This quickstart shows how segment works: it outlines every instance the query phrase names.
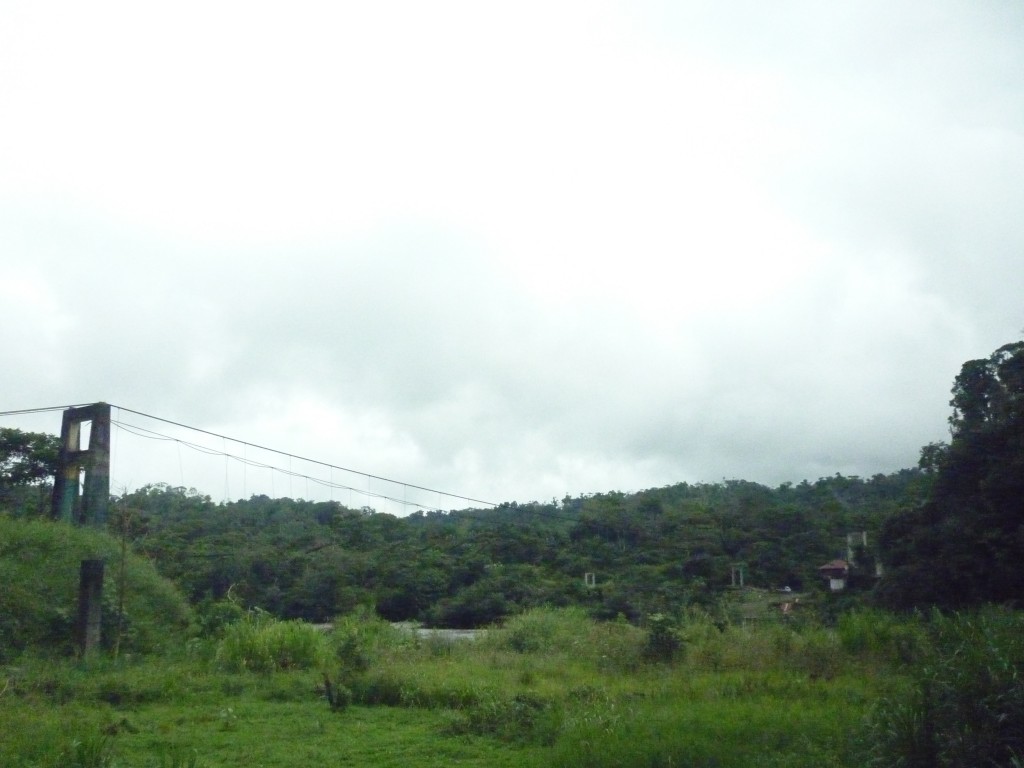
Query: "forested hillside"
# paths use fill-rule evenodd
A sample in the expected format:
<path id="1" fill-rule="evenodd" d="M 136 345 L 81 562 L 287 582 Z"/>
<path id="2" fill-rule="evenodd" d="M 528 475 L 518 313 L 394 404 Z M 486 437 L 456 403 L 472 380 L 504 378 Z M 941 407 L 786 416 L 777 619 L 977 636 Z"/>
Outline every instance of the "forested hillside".
<path id="1" fill-rule="evenodd" d="M 417 513 L 401 518 L 331 503 L 257 497 L 221 505 L 184 488 L 154 485 L 116 499 L 111 527 L 119 528 L 195 601 L 230 596 L 282 616 L 324 621 L 361 605 L 372 605 L 389 620 L 417 620 L 441 626 L 474 627 L 535 605 L 584 605 L 595 617 L 637 619 L 648 613 L 677 610 L 691 603 L 708 604 L 734 580 L 733 568 L 742 568 L 744 584 L 768 588 L 819 589 L 818 566 L 846 553 L 846 533 L 867 531 L 869 547 L 857 560 L 863 567 L 862 586 L 872 586 L 874 556 L 871 546 L 884 520 L 923 499 L 927 478 L 917 470 L 865 479 L 839 476 L 772 489 L 743 481 L 695 485 L 681 484 L 634 494 L 608 493 L 547 503 L 505 504 L 496 509 Z M 593 586 L 584 582 L 593 573 Z"/>

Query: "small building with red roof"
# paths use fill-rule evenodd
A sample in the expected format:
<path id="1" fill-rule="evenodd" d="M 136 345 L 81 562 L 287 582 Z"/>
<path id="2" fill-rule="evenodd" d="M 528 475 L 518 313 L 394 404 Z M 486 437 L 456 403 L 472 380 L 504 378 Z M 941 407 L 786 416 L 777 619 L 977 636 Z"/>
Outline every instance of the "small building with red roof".
<path id="1" fill-rule="evenodd" d="M 849 563 L 845 560 L 837 559 L 829 562 L 822 566 L 818 570 L 820 575 L 824 578 L 828 580 L 831 591 L 840 591 L 845 589 L 849 576 Z"/>

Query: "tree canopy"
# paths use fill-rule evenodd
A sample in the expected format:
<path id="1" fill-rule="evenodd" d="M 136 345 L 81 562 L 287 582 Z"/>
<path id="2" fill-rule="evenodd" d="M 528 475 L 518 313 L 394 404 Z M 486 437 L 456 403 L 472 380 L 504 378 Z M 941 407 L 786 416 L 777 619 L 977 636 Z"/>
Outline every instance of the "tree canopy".
<path id="1" fill-rule="evenodd" d="M 13 428 L 0 428 L 0 488 L 43 483 L 54 476 L 56 471 L 60 446 L 60 439 L 54 435 L 21 431 Z"/>
<path id="2" fill-rule="evenodd" d="M 948 445 L 932 444 L 922 450 L 921 467 L 934 477 L 929 498 L 924 504 L 894 517 L 884 526 L 881 543 L 888 572 L 879 589 L 879 596 L 886 605 L 904 608 L 929 605 L 953 608 L 985 602 L 1020 602 L 1024 593 L 1024 357 L 1024 341 L 1002 346 L 988 357 L 964 363 L 952 389 L 951 441 Z"/>
<path id="3" fill-rule="evenodd" d="M 31 515 L 45 514 L 48 504 L 49 486 L 57 469 L 60 446 L 60 438 L 50 434 L 27 432 L 13 428 L 0 428 L 0 511 L 5 509 Z"/>
<path id="4" fill-rule="evenodd" d="M 732 584 L 732 568 L 742 563 L 747 586 L 824 590 L 818 566 L 846 553 L 846 533 L 866 530 L 872 544 L 884 519 L 920 499 L 923 474 L 915 469 L 866 479 L 838 476 L 776 488 L 740 481 L 711 484 L 681 484 L 629 494 L 615 492 L 563 499 L 560 503 L 507 503 L 495 509 L 416 513 L 403 518 L 339 504 L 262 496 L 220 504 L 192 490 L 164 485 L 150 486 L 114 499 L 111 526 L 130 519 L 129 537 L 196 601 L 229 596 L 285 617 L 324 621 L 364 604 L 390 620 L 418 620 L 440 626 L 480 626 L 538 605 L 579 605 L 597 618 L 637 620 L 655 612 L 673 613 L 689 605 L 711 606 Z M 865 574 L 860 586 L 869 590 L 875 580 Z"/>

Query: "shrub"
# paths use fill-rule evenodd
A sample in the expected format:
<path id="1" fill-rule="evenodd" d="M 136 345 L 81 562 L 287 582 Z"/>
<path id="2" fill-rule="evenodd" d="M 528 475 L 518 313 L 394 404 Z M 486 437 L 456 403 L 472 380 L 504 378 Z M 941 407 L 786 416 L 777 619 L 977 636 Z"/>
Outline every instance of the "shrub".
<path id="1" fill-rule="evenodd" d="M 496 645 L 520 653 L 576 651 L 587 634 L 592 623 L 581 608 L 555 608 L 541 607 L 531 609 L 507 620 L 502 628 L 493 634 Z"/>
<path id="2" fill-rule="evenodd" d="M 198 604 L 195 609 L 198 628 L 200 635 L 207 638 L 220 638 L 227 627 L 241 621 L 246 618 L 246 612 L 243 607 L 233 600 L 229 599 L 223 599 L 215 600 L 208 598 Z"/>
<path id="3" fill-rule="evenodd" d="M 353 695 L 351 690 L 343 684 L 331 680 L 331 679 L 326 673 L 324 676 L 324 687 L 326 698 L 331 709 L 335 711 L 345 711 L 353 699 Z"/>
<path id="4" fill-rule="evenodd" d="M 328 641 L 324 634 L 312 625 L 292 620 L 286 621 L 276 620 L 260 610 L 250 611 L 244 620 L 227 626 L 217 649 L 216 660 L 219 666 L 228 671 L 268 672 L 277 670 L 321 668 L 326 664 L 330 656 Z"/>
<path id="5" fill-rule="evenodd" d="M 598 622 L 588 617 L 583 609 L 574 607 L 560 608 L 541 607 L 531 609 L 507 620 L 503 626 L 491 630 L 476 643 L 480 649 L 504 650 L 522 654 L 540 653 L 569 655 L 577 659 L 597 660 L 609 652 L 621 655 L 624 649 L 620 647 L 624 641 L 633 651 L 638 648 L 640 631 L 624 622 Z"/>
<path id="6" fill-rule="evenodd" d="M 792 654 L 788 660 L 790 665 L 805 673 L 812 679 L 830 680 L 841 672 L 843 664 L 839 641 L 834 632 L 821 628 L 805 630 L 798 634 Z"/>
<path id="7" fill-rule="evenodd" d="M 368 609 L 360 609 L 352 613 L 336 619 L 329 641 L 335 659 L 339 665 L 338 679 L 342 684 L 351 687 L 368 671 L 376 659 L 387 650 L 400 647 L 411 642 L 410 638 Z"/>
<path id="8" fill-rule="evenodd" d="M 454 715 L 446 730 L 453 735 L 469 734 L 490 736 L 509 742 L 534 743 L 549 745 L 554 744 L 560 730 L 562 719 L 561 708 L 553 701 L 535 693 L 523 692 L 509 697 L 495 694 L 482 699 L 472 706 Z"/>
<path id="9" fill-rule="evenodd" d="M 644 638 L 643 631 L 622 619 L 608 622 L 593 622 L 586 640 L 586 646 L 597 667 L 605 672 L 633 672 L 640 668 Z"/>
<path id="10" fill-rule="evenodd" d="M 676 659 L 682 649 L 682 641 L 675 621 L 670 617 L 660 613 L 656 613 L 649 616 L 647 621 L 648 629 L 647 641 L 644 650 L 644 657 L 649 660 L 660 662 L 670 662 Z"/>

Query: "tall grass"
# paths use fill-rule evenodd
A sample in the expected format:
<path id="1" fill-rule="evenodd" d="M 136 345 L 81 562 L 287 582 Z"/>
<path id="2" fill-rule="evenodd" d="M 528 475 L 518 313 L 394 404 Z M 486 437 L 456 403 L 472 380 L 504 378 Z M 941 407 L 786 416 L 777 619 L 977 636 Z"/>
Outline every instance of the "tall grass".
<path id="1" fill-rule="evenodd" d="M 271 672 L 279 670 L 302 669 L 315 669 L 324 667 L 331 658 L 330 645 L 324 634 L 312 625 L 298 621 L 280 621 L 260 611 L 251 611 L 244 619 L 229 625 L 223 629 L 223 636 L 217 647 L 216 662 L 220 668 L 229 671 Z"/>
<path id="2" fill-rule="evenodd" d="M 850 765 L 851 739 L 846 718 L 850 709 L 800 699 L 791 701 L 749 694 L 724 700 L 697 695 L 687 698 L 642 699 L 635 702 L 608 702 L 602 707 L 577 710 L 554 747 L 550 765 L 604 768 L 635 766 L 729 766 L 733 768 L 775 766 L 816 768 Z"/>
<path id="3" fill-rule="evenodd" d="M 867 661 L 874 661 L 880 664 L 900 666 L 912 664 L 920 660 L 928 644 L 926 628 L 919 616 L 899 616 L 879 610 L 861 609 L 840 615 L 837 624 L 837 632 L 843 651 L 850 656 Z"/>
<path id="4" fill-rule="evenodd" d="M 584 664 L 609 672 L 625 672 L 635 670 L 640 666 L 647 636 L 642 630 L 625 622 L 597 622 L 589 618 L 584 610 L 576 607 L 564 608 L 541 607 L 532 609 L 507 620 L 504 625 L 493 628 L 474 647 L 476 651 L 483 653 L 510 652 L 521 655 L 556 657 L 562 662 L 569 660 L 576 664 Z"/>
<path id="5" fill-rule="evenodd" d="M 396 707 L 385 719 L 415 722 L 424 751 L 489 741 L 488 754 L 540 756 L 536 764 L 570 766 L 865 766 L 1012 766 L 1020 759 L 1024 702 L 1020 677 L 1024 662 L 1024 619 L 1014 614 L 989 612 L 969 617 L 906 619 L 866 611 L 841 618 L 835 627 L 787 623 L 727 624 L 695 611 L 641 629 L 622 622 L 594 622 L 579 610 L 539 608 L 510 619 L 476 641 L 446 642 L 416 638 L 365 612 L 337 619 L 333 635 L 257 612 L 221 628 L 213 653 L 135 662 L 122 659 L 48 665 L 28 658 L 0 672 L 0 747 L 0 765 L 48 767 L 70 763 L 72 741 L 59 718 L 80 718 L 85 733 L 113 734 L 114 754 L 140 754 L 208 757 L 227 743 L 243 746 L 250 728 L 288 713 L 301 739 L 320 738 L 336 731 L 358 736 L 358 724 L 381 707 Z M 157 711 L 167 724 L 187 720 L 196 724 L 188 737 L 170 737 L 145 721 Z M 668 628 L 681 647 L 677 654 L 650 654 L 652 638 Z M 342 694 L 332 714 L 325 697 L 323 671 Z M 31 734 L 15 744 L 4 745 L 5 734 Z M 285 747 L 272 765 L 290 765 Z M 222 753 L 211 765 L 232 764 Z"/>
<path id="6" fill-rule="evenodd" d="M 880 701 L 871 718 L 868 734 L 870 756 L 874 765 L 915 768 L 972 768 L 976 766 L 1019 768 L 1024 764 L 1024 614 L 992 608 L 978 612 L 953 616 L 931 615 L 928 627 L 932 638 L 927 654 L 913 672 L 913 684 L 909 689 Z"/>

